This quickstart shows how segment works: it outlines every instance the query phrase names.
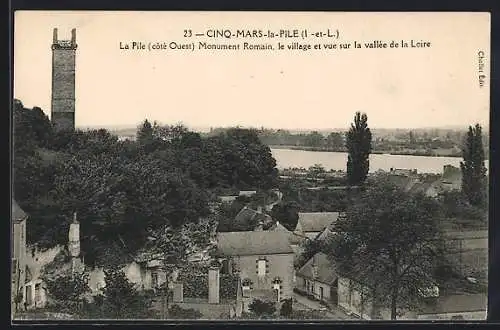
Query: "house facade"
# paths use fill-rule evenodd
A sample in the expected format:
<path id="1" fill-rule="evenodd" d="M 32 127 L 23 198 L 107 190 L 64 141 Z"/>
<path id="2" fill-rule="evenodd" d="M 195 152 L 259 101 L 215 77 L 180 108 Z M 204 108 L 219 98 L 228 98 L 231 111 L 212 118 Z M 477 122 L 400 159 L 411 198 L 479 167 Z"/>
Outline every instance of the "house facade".
<path id="1" fill-rule="evenodd" d="M 245 232 L 235 232 L 219 233 L 217 241 L 217 250 L 219 258 L 223 265 L 223 271 L 233 274 L 238 273 L 249 295 L 266 295 L 274 297 L 278 300 L 284 299 L 292 297 L 294 270 L 293 266 L 294 254 L 289 242 L 289 237 L 286 233 L 279 231 L 249 231 Z"/>
<path id="2" fill-rule="evenodd" d="M 11 201 L 11 222 L 12 226 L 11 239 L 11 294 L 12 310 L 14 311 L 16 307 L 15 300 L 23 294 L 23 288 L 26 277 L 26 259 L 27 255 L 26 237 L 26 229 L 28 216 L 20 207 L 13 198 Z"/>

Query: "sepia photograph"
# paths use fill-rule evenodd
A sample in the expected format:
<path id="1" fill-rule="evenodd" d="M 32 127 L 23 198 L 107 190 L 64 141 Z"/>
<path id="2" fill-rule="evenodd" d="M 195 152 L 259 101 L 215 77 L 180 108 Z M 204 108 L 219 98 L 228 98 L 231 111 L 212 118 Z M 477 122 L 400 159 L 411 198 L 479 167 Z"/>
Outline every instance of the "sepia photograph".
<path id="1" fill-rule="evenodd" d="M 149 320 L 276 321 L 445 320 L 449 321 L 486 320 L 488 300 L 488 211 L 490 128 L 490 13 L 476 12 L 354 12 L 26 11 L 14 12 L 13 61 L 11 219 L 11 322 L 27 320 Z"/>

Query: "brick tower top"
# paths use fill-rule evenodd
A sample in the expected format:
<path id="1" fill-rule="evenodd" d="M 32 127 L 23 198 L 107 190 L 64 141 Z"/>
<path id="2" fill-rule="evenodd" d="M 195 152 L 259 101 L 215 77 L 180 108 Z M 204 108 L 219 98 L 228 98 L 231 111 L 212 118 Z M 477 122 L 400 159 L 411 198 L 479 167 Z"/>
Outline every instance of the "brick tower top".
<path id="1" fill-rule="evenodd" d="M 71 31 L 71 40 L 59 40 L 58 37 L 58 29 L 54 27 L 53 32 L 53 38 L 52 49 L 69 49 L 76 50 L 77 46 L 76 41 L 76 30 L 74 27 Z"/>

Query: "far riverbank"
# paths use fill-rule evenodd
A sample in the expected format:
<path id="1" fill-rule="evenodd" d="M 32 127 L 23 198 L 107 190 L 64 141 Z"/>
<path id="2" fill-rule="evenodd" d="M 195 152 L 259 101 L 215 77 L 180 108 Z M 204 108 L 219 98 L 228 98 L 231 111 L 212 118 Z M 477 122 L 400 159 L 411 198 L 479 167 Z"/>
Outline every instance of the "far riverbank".
<path id="1" fill-rule="evenodd" d="M 456 153 L 443 151 L 439 153 L 426 152 L 412 151 L 385 151 L 375 150 L 370 153 L 374 154 L 378 154 L 410 156 L 415 156 L 438 157 L 453 157 L 460 158 L 463 156 L 459 153 Z M 344 150 L 336 150 L 328 148 L 320 147 L 295 146 L 291 145 L 268 145 L 272 149 L 278 149 L 299 150 L 303 151 L 324 152 L 338 152 L 342 153 L 347 151 Z"/>

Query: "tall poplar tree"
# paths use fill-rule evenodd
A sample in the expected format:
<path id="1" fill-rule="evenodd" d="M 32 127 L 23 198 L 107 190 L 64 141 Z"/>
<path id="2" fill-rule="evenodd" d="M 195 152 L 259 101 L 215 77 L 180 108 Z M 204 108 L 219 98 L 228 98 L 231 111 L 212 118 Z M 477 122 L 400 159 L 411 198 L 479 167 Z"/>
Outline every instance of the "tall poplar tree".
<path id="1" fill-rule="evenodd" d="M 354 119 L 354 123 L 351 124 L 351 129 L 347 132 L 346 147 L 348 152 L 347 171 L 347 176 L 349 184 L 354 185 L 360 184 L 364 182 L 367 176 L 369 169 L 369 157 L 371 150 L 371 145 L 372 135 L 367 123 L 367 115 L 364 113 L 356 112 Z"/>
<path id="2" fill-rule="evenodd" d="M 486 198 L 486 168 L 484 165 L 485 158 L 484 149 L 482 141 L 482 127 L 477 123 L 474 127 L 470 126 L 465 139 L 463 149 L 463 160 L 460 164 L 462 175 L 462 191 L 471 205 L 478 206 L 484 205 Z"/>

